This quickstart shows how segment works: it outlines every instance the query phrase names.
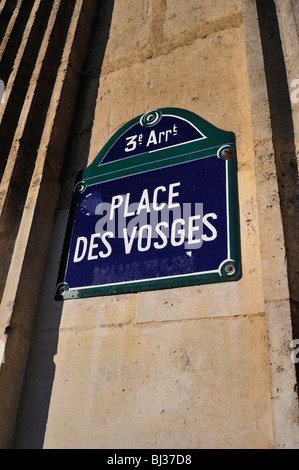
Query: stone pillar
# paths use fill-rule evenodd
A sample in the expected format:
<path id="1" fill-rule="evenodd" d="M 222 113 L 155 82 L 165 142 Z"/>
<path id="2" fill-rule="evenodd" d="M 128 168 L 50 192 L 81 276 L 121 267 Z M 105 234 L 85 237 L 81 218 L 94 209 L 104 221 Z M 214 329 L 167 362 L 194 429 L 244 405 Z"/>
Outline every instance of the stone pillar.
<path id="1" fill-rule="evenodd" d="M 18 1 L 13 9 L 10 1 L 1 1 L 1 15 L 4 34 L 0 47 L 1 71 L 5 85 L 4 101 L 0 106 L 1 173 L 0 216 L 0 253 L 1 261 L 0 276 L 1 296 L 0 337 L 5 349 L 5 362 L 0 365 L 0 447 L 5 448 L 12 445 L 15 423 L 24 376 L 34 317 L 42 276 L 60 185 L 59 181 L 62 162 L 77 95 L 78 86 L 89 38 L 95 2 L 71 1 L 66 0 L 51 2 L 37 0 L 25 2 Z M 5 19 L 9 20 L 6 26 Z"/>
<path id="2" fill-rule="evenodd" d="M 297 56 L 296 41 L 298 13 L 295 1 L 211 0 L 121 0 L 40 2 L 28 2 L 0 3 L 0 39 L 2 12 L 7 12 L 0 52 L 4 66 L 5 101 L 0 107 L 0 140 L 3 159 L 0 199 L 0 285 L 3 292 L 1 304 L 0 337 L 5 347 L 5 361 L 0 370 L 0 446 L 20 448 L 146 448 L 150 449 L 235 448 L 297 448 L 299 444 L 295 365 L 291 360 L 291 340 L 295 337 L 296 271 L 292 256 L 296 256 L 296 213 L 295 172 L 286 169 L 294 160 L 293 146 L 297 144 L 278 112 L 283 108 L 285 118 L 295 123 L 297 108 L 284 93 L 275 104 L 275 89 L 281 85 L 291 90 L 295 72 L 293 58 Z M 219 128 L 236 133 L 243 277 L 235 282 L 62 301 L 53 300 L 76 174 L 91 163 L 106 142 L 126 122 L 150 110 L 165 107 L 189 109 Z M 14 68 L 5 51 L 12 47 L 9 38 L 18 32 Z M 279 81 L 275 81 L 273 66 L 281 69 Z"/>

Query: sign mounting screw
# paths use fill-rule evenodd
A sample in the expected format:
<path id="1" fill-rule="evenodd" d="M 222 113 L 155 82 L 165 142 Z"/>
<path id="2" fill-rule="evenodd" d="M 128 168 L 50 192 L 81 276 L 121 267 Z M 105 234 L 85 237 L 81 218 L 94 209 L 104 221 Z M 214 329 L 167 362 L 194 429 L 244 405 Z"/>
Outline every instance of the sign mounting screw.
<path id="1" fill-rule="evenodd" d="M 225 272 L 229 275 L 231 275 L 235 273 L 235 269 L 234 265 L 231 264 L 227 264 L 225 267 Z"/>
<path id="2" fill-rule="evenodd" d="M 60 300 L 66 293 L 69 289 L 69 285 L 65 282 L 59 284 L 58 285 L 56 289 L 56 294 L 55 296 L 57 301 L 60 297 Z"/>
<path id="3" fill-rule="evenodd" d="M 222 159 L 227 160 L 233 158 L 234 154 L 234 148 L 229 145 L 225 145 L 218 149 L 217 156 Z"/>
<path id="4" fill-rule="evenodd" d="M 75 191 L 80 192 L 78 193 L 83 193 L 86 188 L 86 184 L 85 181 L 81 181 L 77 183 L 75 187 Z"/>

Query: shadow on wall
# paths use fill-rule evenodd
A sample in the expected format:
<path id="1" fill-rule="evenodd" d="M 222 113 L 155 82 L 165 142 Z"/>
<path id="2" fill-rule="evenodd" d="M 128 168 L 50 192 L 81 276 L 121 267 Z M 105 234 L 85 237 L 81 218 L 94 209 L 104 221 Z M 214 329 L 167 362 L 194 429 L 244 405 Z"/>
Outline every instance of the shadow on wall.
<path id="1" fill-rule="evenodd" d="M 67 221 L 67 216 L 70 208 L 73 189 L 77 174 L 86 166 L 89 154 L 91 135 L 102 65 L 108 40 L 114 4 L 114 0 L 101 0 L 99 4 L 94 24 L 88 52 L 80 84 L 72 127 L 61 174 L 61 190 L 57 206 L 56 213 L 37 310 L 31 347 L 20 405 L 16 427 L 14 448 L 39 449 L 43 448 L 55 372 L 54 358 L 57 352 L 60 325 L 63 303 L 54 300 L 54 294 L 60 262 Z"/>
<path id="2" fill-rule="evenodd" d="M 257 0 L 257 6 L 263 52 L 269 102 L 277 176 L 284 232 L 288 272 L 292 318 L 293 334 L 294 339 L 299 339 L 299 298 L 298 294 L 299 274 L 298 270 L 299 260 L 299 187 L 297 161 L 294 139 L 294 127 L 288 82 L 275 5 L 274 0 Z M 297 384 L 299 379 L 299 363 L 296 366 Z"/>

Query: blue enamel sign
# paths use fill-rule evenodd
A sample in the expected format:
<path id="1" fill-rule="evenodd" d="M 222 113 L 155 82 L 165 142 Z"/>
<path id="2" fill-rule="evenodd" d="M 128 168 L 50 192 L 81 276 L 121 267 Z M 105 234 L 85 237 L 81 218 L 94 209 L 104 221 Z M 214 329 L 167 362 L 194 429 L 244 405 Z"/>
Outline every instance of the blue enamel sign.
<path id="1" fill-rule="evenodd" d="M 74 197 L 56 292 L 56 299 L 65 299 L 122 293 L 217 282 L 235 281 L 241 278 L 241 271 L 235 138 L 233 133 L 220 130 L 193 113 L 175 108 L 165 108 L 147 113 L 134 119 L 121 128 L 108 142 L 91 165 L 82 172 L 74 190 Z"/>

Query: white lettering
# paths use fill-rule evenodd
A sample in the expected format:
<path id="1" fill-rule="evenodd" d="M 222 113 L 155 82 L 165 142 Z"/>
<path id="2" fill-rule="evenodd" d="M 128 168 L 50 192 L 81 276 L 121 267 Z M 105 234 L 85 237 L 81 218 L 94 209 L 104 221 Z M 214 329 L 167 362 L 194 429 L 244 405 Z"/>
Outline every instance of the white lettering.
<path id="1" fill-rule="evenodd" d="M 165 203 L 161 203 L 159 206 L 157 203 L 157 196 L 159 191 L 161 191 L 165 192 L 166 190 L 167 189 L 163 186 L 157 186 L 159 187 L 155 188 L 153 195 L 153 209 L 156 211 L 162 210 L 165 206 Z"/>
<path id="2" fill-rule="evenodd" d="M 162 140 L 162 136 L 165 135 L 165 131 L 161 131 L 159 134 L 159 142 L 160 144 Z"/>
<path id="3" fill-rule="evenodd" d="M 99 252 L 99 256 L 102 258 L 106 258 L 109 257 L 112 252 L 111 244 L 106 240 L 107 237 L 112 238 L 114 237 L 113 232 L 105 232 L 102 237 L 102 241 L 106 248 L 107 248 L 107 252 L 105 253 L 102 251 Z"/>
<path id="4" fill-rule="evenodd" d="M 174 246 L 179 246 L 184 243 L 185 234 L 185 230 L 183 229 L 179 229 L 176 233 L 176 228 L 178 224 L 185 225 L 185 223 L 184 219 L 178 218 L 180 219 L 177 219 L 173 222 L 171 230 L 171 244 Z M 179 241 L 176 241 L 176 236 L 177 234 L 181 236 L 180 237 Z"/>
<path id="5" fill-rule="evenodd" d="M 164 233 L 160 228 L 160 227 L 164 226 L 162 227 L 168 228 L 168 224 L 165 222 L 161 222 L 157 224 L 156 229 L 155 229 L 157 234 L 160 236 L 163 241 L 162 244 L 157 243 L 159 242 L 154 242 L 154 246 L 156 249 L 160 249 L 164 248 L 167 244 L 167 237 Z"/>
<path id="6" fill-rule="evenodd" d="M 127 137 L 126 140 L 128 140 L 127 147 L 126 145 L 125 151 L 128 152 L 135 150 L 135 149 L 137 145 L 136 141 L 137 135 L 135 135 L 133 136 Z"/>
<path id="7" fill-rule="evenodd" d="M 174 187 L 179 186 L 180 186 L 181 183 L 179 182 L 171 184 L 170 184 L 169 188 L 169 192 L 168 207 L 169 209 L 180 206 L 180 204 L 178 203 L 173 203 L 173 198 L 179 196 L 179 192 L 174 193 L 173 190 Z"/>
<path id="8" fill-rule="evenodd" d="M 213 241 L 217 236 L 217 231 L 215 228 L 207 219 L 211 217 L 213 219 L 217 219 L 217 215 L 214 213 L 207 213 L 203 218 L 203 223 L 212 233 L 212 234 L 209 238 L 207 235 L 203 234 L 202 237 L 203 241 Z"/>
<path id="9" fill-rule="evenodd" d="M 146 209 L 148 214 L 150 211 L 150 205 L 149 200 L 148 191 L 149 190 L 145 189 L 144 190 L 141 197 L 137 211 L 137 214 L 141 214 L 140 213 L 142 209 Z"/>
<path id="10" fill-rule="evenodd" d="M 98 257 L 98 255 L 93 255 L 92 253 L 95 248 L 98 248 L 98 244 L 93 242 L 96 237 L 99 238 L 100 236 L 99 232 L 91 235 L 90 244 L 88 254 L 88 258 L 86 259 L 90 260 L 97 259 Z"/>
<path id="11" fill-rule="evenodd" d="M 133 212 L 128 212 L 129 201 L 130 197 L 130 193 L 127 193 L 126 195 L 125 204 L 124 213 L 124 217 L 129 217 L 135 215 L 135 211 Z"/>
<path id="12" fill-rule="evenodd" d="M 194 239 L 193 238 L 193 233 L 200 230 L 199 226 L 193 226 L 193 221 L 198 220 L 199 220 L 201 216 L 200 215 L 197 215 L 189 217 L 188 224 L 188 244 L 194 244 L 200 242 L 200 238 Z"/>
<path id="13" fill-rule="evenodd" d="M 123 235 L 125 246 L 125 252 L 126 254 L 130 254 L 135 236 L 137 231 L 137 226 L 134 226 L 130 239 L 128 236 L 128 232 L 126 228 L 123 229 Z"/>
<path id="14" fill-rule="evenodd" d="M 75 250 L 74 258 L 73 262 L 76 263 L 82 261 L 88 251 L 87 259 L 88 261 L 93 260 L 100 258 L 104 258 L 108 257 L 112 253 L 112 249 L 111 245 L 107 239 L 108 238 L 113 238 L 114 236 L 113 232 L 105 232 L 101 237 L 101 233 L 95 233 L 91 235 L 89 242 L 87 238 L 82 236 L 83 237 L 78 237 Z M 96 238 L 98 238 L 102 241 L 106 251 L 102 250 L 98 252 L 94 252 L 99 245 L 95 241 Z"/>
<path id="15" fill-rule="evenodd" d="M 83 259 L 86 253 L 88 242 L 87 238 L 82 236 L 83 237 L 78 237 L 75 250 L 74 259 L 74 263 L 79 262 Z M 83 247 L 81 255 L 79 256 L 81 242 L 83 243 Z"/>
<path id="16" fill-rule="evenodd" d="M 151 241 L 152 229 L 151 225 L 146 224 L 140 228 L 138 236 L 138 242 L 137 247 L 140 252 L 148 251 L 151 245 Z M 144 248 L 142 245 L 142 239 L 145 238 L 146 238 L 146 244 Z M 147 237 L 143 237 L 143 233 L 146 229 L 147 233 Z"/>
<path id="17" fill-rule="evenodd" d="M 158 199 L 161 192 L 167 192 L 167 188 L 164 186 L 159 186 L 154 189 L 152 197 L 152 204 L 150 201 L 150 197 L 148 189 L 144 189 L 140 198 L 139 203 L 134 203 L 130 204 L 131 193 L 126 193 L 126 196 L 120 195 L 113 196 L 110 206 L 109 217 L 109 221 L 114 220 L 116 210 L 121 208 L 124 203 L 123 214 L 125 218 L 140 214 L 142 210 L 146 210 L 147 213 L 150 213 L 152 208 L 155 211 L 162 211 L 166 206 L 166 202 L 158 203 Z M 180 186 L 181 182 L 177 182 L 169 185 L 168 192 L 168 209 L 172 209 L 180 206 L 179 202 L 174 202 L 174 198 L 179 197 L 179 192 L 175 192 L 176 187 Z M 134 206 L 138 208 L 134 211 Z M 100 204 L 99 207 L 103 205 L 103 203 Z"/>
<path id="18" fill-rule="evenodd" d="M 110 219 L 111 221 L 114 217 L 114 213 L 115 209 L 119 208 L 122 205 L 123 201 L 123 196 L 119 195 L 115 196 L 113 196 L 111 204 L 110 213 L 109 221 Z M 115 202 L 118 200 L 118 203 Z"/>
<path id="19" fill-rule="evenodd" d="M 148 140 L 146 145 L 147 147 L 152 143 L 156 145 L 157 144 L 157 140 L 156 135 L 154 130 L 153 129 L 150 133 Z"/>
<path id="20" fill-rule="evenodd" d="M 165 140 L 167 143 L 168 139 L 168 134 L 171 134 L 173 132 L 171 130 L 167 130 L 165 134 Z"/>

